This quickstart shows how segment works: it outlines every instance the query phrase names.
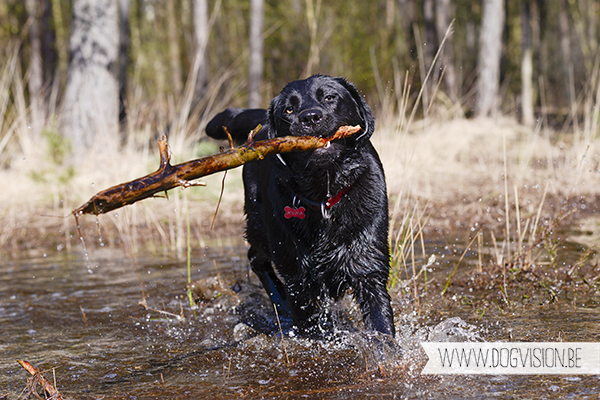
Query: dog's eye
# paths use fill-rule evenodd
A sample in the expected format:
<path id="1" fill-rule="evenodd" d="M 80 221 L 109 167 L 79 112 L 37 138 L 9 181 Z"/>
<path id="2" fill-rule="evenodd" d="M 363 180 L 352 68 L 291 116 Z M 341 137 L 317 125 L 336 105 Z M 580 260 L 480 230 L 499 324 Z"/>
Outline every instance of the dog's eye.
<path id="1" fill-rule="evenodd" d="M 286 114 L 292 114 L 294 110 L 294 108 L 290 106 L 286 108 L 285 111 Z"/>
<path id="2" fill-rule="evenodd" d="M 334 95 L 326 95 L 324 98 L 324 99 L 326 102 L 330 102 L 334 100 Z"/>

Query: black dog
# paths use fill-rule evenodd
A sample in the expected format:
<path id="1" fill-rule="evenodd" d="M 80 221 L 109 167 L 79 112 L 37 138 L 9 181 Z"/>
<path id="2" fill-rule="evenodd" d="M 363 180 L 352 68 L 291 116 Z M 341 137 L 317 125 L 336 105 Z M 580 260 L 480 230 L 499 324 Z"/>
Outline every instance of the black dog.
<path id="1" fill-rule="evenodd" d="M 261 123 L 264 128 L 255 136 L 255 140 L 286 136 L 307 136 L 330 137 L 342 125 L 360 125 L 363 129 L 349 138 L 332 141 L 330 146 L 309 152 L 281 154 L 245 165 L 243 172 L 247 221 L 246 237 L 251 246 L 248 255 L 253 271 L 257 274 L 282 318 L 290 320 L 300 333 L 307 333 L 317 323 L 314 316 L 327 298 L 340 299 L 350 288 L 355 299 L 360 305 L 366 327 L 393 336 L 395 332 L 390 297 L 386 288 L 389 273 L 388 212 L 386 188 L 381 162 L 369 139 L 374 130 L 374 119 L 370 109 L 353 85 L 344 79 L 318 75 L 306 79 L 289 83 L 271 103 L 269 110 L 228 109 L 217 115 L 206 127 L 207 135 L 219 139 L 227 138 L 222 127 L 226 127 L 236 143 L 243 143 L 251 130 Z M 283 284 L 274 270 L 273 266 L 283 279 Z"/>

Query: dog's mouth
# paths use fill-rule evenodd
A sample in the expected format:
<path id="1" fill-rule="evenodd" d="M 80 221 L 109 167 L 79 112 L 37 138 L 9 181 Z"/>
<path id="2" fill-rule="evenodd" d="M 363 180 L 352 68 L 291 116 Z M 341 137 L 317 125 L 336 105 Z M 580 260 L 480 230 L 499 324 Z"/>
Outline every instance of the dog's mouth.
<path id="1" fill-rule="evenodd" d="M 334 152 L 335 147 L 340 147 L 340 145 L 334 146 L 334 144 L 339 143 L 340 140 L 345 139 L 353 135 L 361 129 L 360 125 L 352 127 L 353 126 L 342 125 L 333 132 L 328 135 L 321 135 L 320 137 L 327 140 L 324 146 L 315 150 L 315 154 L 328 154 Z"/>
<path id="2" fill-rule="evenodd" d="M 315 149 L 313 154 L 320 155 L 326 155 L 330 156 L 342 150 L 342 148 L 346 146 L 350 143 L 355 143 L 352 141 L 348 142 L 346 141 L 360 135 L 363 127 L 359 125 L 352 126 L 350 125 L 341 125 L 333 130 L 328 130 L 328 133 L 322 132 L 314 132 L 313 136 L 324 140 L 325 142 L 323 146 Z"/>
<path id="3" fill-rule="evenodd" d="M 320 138 L 325 139 L 329 141 L 328 143 L 334 140 L 337 140 L 336 135 L 337 130 L 338 129 L 327 132 L 324 132 L 319 135 Z"/>
<path id="4" fill-rule="evenodd" d="M 316 154 L 323 153 L 328 153 L 334 150 L 334 144 L 338 142 L 340 138 L 335 136 L 337 131 L 334 132 L 327 135 L 322 135 L 319 137 L 326 140 L 326 144 L 322 147 L 315 150 Z"/>
<path id="5" fill-rule="evenodd" d="M 341 139 L 350 138 L 359 134 L 359 133 L 363 128 L 359 125 L 352 126 L 348 125 L 340 125 L 334 132 L 327 135 L 321 135 L 321 137 L 328 140 L 327 145 L 330 145 L 332 141 L 335 141 Z"/>

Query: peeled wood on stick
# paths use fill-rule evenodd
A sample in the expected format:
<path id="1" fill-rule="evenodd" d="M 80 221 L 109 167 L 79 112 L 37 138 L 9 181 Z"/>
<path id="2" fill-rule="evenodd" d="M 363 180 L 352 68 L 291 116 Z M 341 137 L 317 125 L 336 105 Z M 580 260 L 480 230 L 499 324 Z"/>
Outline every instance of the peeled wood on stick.
<path id="1" fill-rule="evenodd" d="M 253 142 L 252 136 L 261 129 L 260 125 L 250 133 L 248 142 L 239 147 L 233 148 L 223 153 L 186 162 L 171 166 L 166 137 L 158 141 L 161 160 L 159 169 L 153 173 L 126 183 L 114 186 L 98 193 L 80 207 L 72 211 L 76 217 L 83 214 L 99 214 L 109 212 L 179 186 L 186 187 L 200 185 L 194 180 L 217 172 L 238 167 L 248 162 L 260 160 L 268 156 L 280 153 L 308 151 L 327 146 L 331 141 L 349 137 L 361 130 L 361 126 L 343 126 L 338 129 L 335 134 L 327 138 L 322 138 L 310 136 L 294 137 L 289 136 Z"/>

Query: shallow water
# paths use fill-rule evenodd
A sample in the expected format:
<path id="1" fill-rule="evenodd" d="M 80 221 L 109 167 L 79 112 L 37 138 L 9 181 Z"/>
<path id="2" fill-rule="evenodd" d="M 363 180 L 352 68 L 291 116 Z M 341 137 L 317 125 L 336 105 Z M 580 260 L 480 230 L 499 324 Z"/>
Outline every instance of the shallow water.
<path id="1" fill-rule="evenodd" d="M 249 280 L 244 247 L 210 248 L 193 259 L 193 277 L 209 286 L 217 275 L 222 287 L 206 289 L 207 297 L 217 292 L 221 294 L 200 304 L 194 315 L 186 296 L 187 274 L 185 261 L 138 255 L 136 259 L 105 249 L 90 252 L 91 275 L 84 256 L 58 253 L 38 258 L 4 261 L 0 267 L 0 393 L 15 399 L 26 385 L 28 375 L 14 360 L 23 358 L 44 371 L 62 393 L 78 398 L 154 398 L 198 399 L 209 395 L 213 399 L 306 398 L 350 399 L 375 398 L 498 398 L 574 398 L 598 396 L 600 376 L 420 376 L 426 357 L 419 344 L 422 340 L 451 335 L 460 340 L 556 341 L 565 338 L 569 341 L 599 341 L 600 313 L 594 303 L 584 307 L 573 305 L 526 309 L 511 313 L 491 313 L 475 320 L 468 306 L 447 307 L 442 304 L 428 304 L 429 309 L 438 307 L 441 318 L 418 317 L 411 306 L 398 297 L 394 304 L 399 333 L 395 343 L 378 351 L 382 342 L 366 334 L 356 321 L 361 319 L 348 298 L 332 308 L 339 329 L 331 340 L 315 340 L 260 333 L 278 329 L 269 305 L 255 278 Z M 429 249 L 438 253 L 437 274 L 446 274 L 456 260 L 442 247 Z M 457 326 L 457 316 L 469 320 L 470 326 Z M 138 304 L 144 297 L 151 311 Z M 186 317 L 182 321 L 175 317 L 181 312 Z M 242 322 L 255 326 L 255 331 Z"/>

